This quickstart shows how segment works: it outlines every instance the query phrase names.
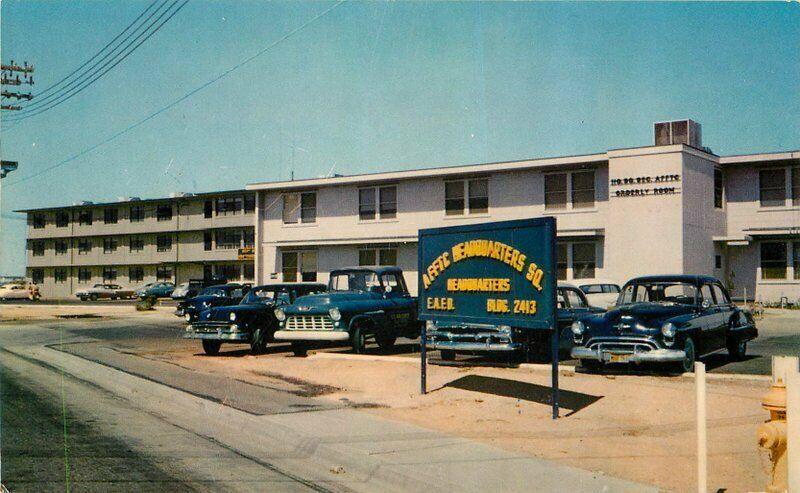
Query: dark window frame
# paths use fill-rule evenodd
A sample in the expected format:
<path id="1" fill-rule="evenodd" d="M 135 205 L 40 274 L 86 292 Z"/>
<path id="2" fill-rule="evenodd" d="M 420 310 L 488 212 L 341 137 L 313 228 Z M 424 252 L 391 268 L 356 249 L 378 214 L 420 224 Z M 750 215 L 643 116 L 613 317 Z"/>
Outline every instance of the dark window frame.
<path id="1" fill-rule="evenodd" d="M 157 235 L 156 242 L 157 248 L 157 252 L 161 253 L 165 252 L 169 252 L 172 250 L 173 240 L 172 235 L 168 234 Z"/>
<path id="2" fill-rule="evenodd" d="M 136 222 L 143 222 L 145 218 L 145 211 L 144 206 L 140 205 L 134 205 L 129 207 L 129 222 L 133 223 Z"/>
<path id="3" fill-rule="evenodd" d="M 129 239 L 129 252 L 133 253 L 134 252 L 141 252 L 144 250 L 145 244 L 144 238 L 136 236 L 131 236 Z"/>
<path id="4" fill-rule="evenodd" d="M 46 220 L 46 215 L 43 213 L 34 213 L 32 216 L 32 223 L 33 229 L 45 229 L 47 221 Z"/>
<path id="5" fill-rule="evenodd" d="M 142 282 L 144 278 L 144 270 L 142 266 L 130 266 L 128 269 L 128 274 L 129 282 Z"/>
<path id="6" fill-rule="evenodd" d="M 718 209 L 722 209 L 724 202 L 724 187 L 722 169 L 714 167 L 714 207 Z"/>
<path id="7" fill-rule="evenodd" d="M 544 176 L 544 202 L 545 210 L 565 210 L 568 206 L 568 173 L 563 172 L 557 173 L 546 173 Z M 563 189 L 559 188 L 551 188 L 559 184 L 563 178 Z"/>
<path id="8" fill-rule="evenodd" d="M 118 208 L 112 207 L 107 207 L 109 208 L 104 208 L 103 213 L 103 218 L 104 224 L 117 224 L 119 219 L 119 212 Z"/>
<path id="9" fill-rule="evenodd" d="M 780 207 L 785 206 L 786 200 L 786 168 L 766 168 L 759 170 L 758 176 L 759 196 L 759 203 L 760 207 Z M 773 184 L 767 187 L 764 187 L 765 177 L 773 173 L 776 179 L 780 175 L 780 186 Z M 775 197 L 764 197 L 772 193 Z"/>
<path id="10" fill-rule="evenodd" d="M 108 238 L 103 238 L 103 253 L 108 254 L 115 253 L 118 247 L 118 240 L 113 237 Z"/>
<path id="11" fill-rule="evenodd" d="M 171 221 L 173 218 L 173 209 L 172 204 L 161 204 L 157 206 L 156 215 L 157 221 Z"/>
<path id="12" fill-rule="evenodd" d="M 67 274 L 67 269 L 65 268 L 55 268 L 54 271 L 54 283 L 61 284 L 66 282 Z"/>
<path id="13" fill-rule="evenodd" d="M 78 214 L 78 218 L 79 226 L 91 226 L 93 223 L 93 212 L 90 208 L 89 210 L 81 210 Z"/>
<path id="14" fill-rule="evenodd" d="M 759 266 L 761 270 L 761 279 L 765 280 L 776 279 L 774 280 L 786 279 L 788 271 L 788 254 L 787 247 L 788 245 L 786 241 L 768 241 L 760 243 L 759 252 Z M 774 258 L 768 258 L 765 261 L 765 247 L 775 247 L 775 252 L 770 252 L 775 254 Z M 782 251 L 782 258 L 778 254 Z"/>
<path id="15" fill-rule="evenodd" d="M 69 212 L 65 211 L 57 211 L 56 216 L 55 223 L 57 228 L 68 227 L 70 222 L 70 216 Z"/>

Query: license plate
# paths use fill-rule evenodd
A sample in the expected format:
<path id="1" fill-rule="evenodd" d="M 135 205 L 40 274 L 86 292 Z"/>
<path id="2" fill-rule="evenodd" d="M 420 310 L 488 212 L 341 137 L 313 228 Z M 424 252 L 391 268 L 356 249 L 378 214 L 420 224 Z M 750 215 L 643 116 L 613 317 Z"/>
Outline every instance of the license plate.
<path id="1" fill-rule="evenodd" d="M 612 363 L 621 363 L 629 361 L 631 356 L 630 354 L 611 354 L 610 356 L 610 360 L 608 360 Z"/>

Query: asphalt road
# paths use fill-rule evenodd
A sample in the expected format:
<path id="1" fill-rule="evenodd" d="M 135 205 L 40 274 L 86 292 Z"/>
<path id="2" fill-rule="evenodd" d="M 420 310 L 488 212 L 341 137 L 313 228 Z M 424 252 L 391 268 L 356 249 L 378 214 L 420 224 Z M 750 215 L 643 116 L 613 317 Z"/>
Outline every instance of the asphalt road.
<path id="1" fill-rule="evenodd" d="M 24 304 L 52 306 L 65 305 L 90 305 L 113 306 L 121 306 L 134 305 L 139 301 L 135 299 L 114 300 L 106 299 L 101 299 L 93 301 L 85 301 L 75 298 L 76 299 L 53 300 L 44 300 L 34 301 L 26 300 L 0 299 L 0 305 L 5 304 Z M 166 298 L 158 300 L 158 304 L 162 306 L 177 306 L 178 301 Z"/>

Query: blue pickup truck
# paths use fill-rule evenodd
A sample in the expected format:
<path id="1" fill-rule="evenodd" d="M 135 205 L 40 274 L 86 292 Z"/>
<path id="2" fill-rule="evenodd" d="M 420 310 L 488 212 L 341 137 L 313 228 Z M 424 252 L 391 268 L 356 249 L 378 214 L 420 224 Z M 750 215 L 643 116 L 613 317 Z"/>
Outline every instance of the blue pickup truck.
<path id="1" fill-rule="evenodd" d="M 426 322 L 426 348 L 441 351 L 442 360 L 453 360 L 457 353 L 478 354 L 504 354 L 517 358 L 542 360 L 553 353 L 552 336 L 557 336 L 559 353 L 568 354 L 573 344 L 570 328 L 573 322 L 604 310 L 589 306 L 585 296 L 576 286 L 556 283 L 555 219 L 551 218 L 530 219 L 420 230 L 418 251 L 420 292 L 418 300 L 420 318 Z"/>

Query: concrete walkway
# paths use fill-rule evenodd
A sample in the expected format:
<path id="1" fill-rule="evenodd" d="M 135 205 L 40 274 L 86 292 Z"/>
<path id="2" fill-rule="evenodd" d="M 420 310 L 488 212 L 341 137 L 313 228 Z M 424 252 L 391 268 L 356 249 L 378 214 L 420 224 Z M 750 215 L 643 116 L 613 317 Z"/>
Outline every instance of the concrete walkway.
<path id="1" fill-rule="evenodd" d="M 152 380 L 139 377 L 53 349 L 36 345 L 3 348 L 9 352 L 92 384 L 128 401 L 139 408 L 205 438 L 210 439 L 245 456 L 264 462 L 331 490 L 352 491 L 487 491 L 598 492 L 659 491 L 654 488 L 539 459 L 514 454 L 485 445 L 418 427 L 388 420 L 350 408 L 305 412 L 301 411 L 281 414 L 255 415 L 172 388 Z"/>

